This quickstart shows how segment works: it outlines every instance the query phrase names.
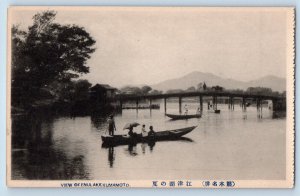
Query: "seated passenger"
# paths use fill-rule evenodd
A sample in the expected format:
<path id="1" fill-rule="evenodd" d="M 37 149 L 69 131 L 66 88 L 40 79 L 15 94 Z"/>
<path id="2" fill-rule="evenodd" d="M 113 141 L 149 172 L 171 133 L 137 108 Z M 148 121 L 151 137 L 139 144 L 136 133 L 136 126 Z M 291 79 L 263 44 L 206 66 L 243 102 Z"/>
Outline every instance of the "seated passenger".
<path id="1" fill-rule="evenodd" d="M 143 124 L 142 127 L 142 131 L 141 132 L 143 137 L 147 136 L 148 134 L 146 130 L 145 129 L 145 124 Z"/>
<path id="2" fill-rule="evenodd" d="M 155 136 L 155 131 L 153 130 L 153 126 L 151 126 L 149 127 L 150 131 L 148 132 L 148 136 Z"/>

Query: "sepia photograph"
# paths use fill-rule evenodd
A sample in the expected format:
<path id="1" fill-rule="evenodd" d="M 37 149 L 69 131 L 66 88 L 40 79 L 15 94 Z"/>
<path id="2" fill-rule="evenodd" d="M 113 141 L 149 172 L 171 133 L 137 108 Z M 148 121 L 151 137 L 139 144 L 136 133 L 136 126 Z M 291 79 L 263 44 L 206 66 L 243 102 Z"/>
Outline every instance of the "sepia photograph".
<path id="1" fill-rule="evenodd" d="M 295 11 L 293 7 L 156 7 L 12 6 L 8 9 L 7 105 L 7 187 L 52 187 L 73 188 L 80 187 L 103 188 L 294 188 L 294 74 L 295 54 L 294 47 Z"/>

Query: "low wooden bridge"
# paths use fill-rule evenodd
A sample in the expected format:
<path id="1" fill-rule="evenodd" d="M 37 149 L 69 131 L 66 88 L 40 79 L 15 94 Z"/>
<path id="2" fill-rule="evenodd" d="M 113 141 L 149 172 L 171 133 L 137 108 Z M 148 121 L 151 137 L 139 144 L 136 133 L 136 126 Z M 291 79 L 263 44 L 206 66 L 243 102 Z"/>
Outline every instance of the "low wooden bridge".
<path id="1" fill-rule="evenodd" d="M 228 99 L 228 108 L 234 110 L 235 100 L 239 98 L 243 110 L 246 110 L 247 106 L 247 101 L 251 100 L 256 102 L 257 109 L 262 109 L 262 102 L 267 100 L 272 101 L 273 110 L 285 110 L 286 104 L 286 97 L 281 95 L 267 95 L 244 92 L 239 93 L 222 91 L 201 91 L 197 92 L 192 92 L 174 93 L 158 94 L 136 95 L 127 95 L 121 94 L 116 96 L 116 100 L 120 103 L 121 109 L 123 103 L 130 101 L 135 101 L 137 107 L 140 101 L 145 100 L 149 100 L 149 104 L 151 105 L 153 100 L 164 99 L 164 108 L 165 114 L 167 111 L 167 98 L 178 98 L 179 108 L 179 113 L 183 112 L 182 111 L 182 99 L 190 97 L 199 97 L 199 106 L 202 111 L 203 109 L 203 97 L 211 99 L 214 109 L 216 109 L 218 102 L 218 98 Z"/>

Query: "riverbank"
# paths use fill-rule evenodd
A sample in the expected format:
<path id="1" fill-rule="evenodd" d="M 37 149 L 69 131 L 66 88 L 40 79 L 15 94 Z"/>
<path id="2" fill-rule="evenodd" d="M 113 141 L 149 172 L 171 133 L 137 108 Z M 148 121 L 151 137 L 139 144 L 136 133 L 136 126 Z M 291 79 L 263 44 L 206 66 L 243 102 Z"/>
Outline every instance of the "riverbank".
<path id="1" fill-rule="evenodd" d="M 112 111 L 115 113 L 120 111 L 121 109 L 120 108 L 110 104 L 99 104 L 92 102 L 89 100 L 83 100 L 74 102 L 60 101 L 55 101 L 51 99 L 43 99 L 45 100 L 41 100 L 33 102 L 32 104 L 28 104 L 24 106 L 12 106 L 11 109 L 11 116 L 25 115 L 33 113 L 38 111 L 39 112 L 45 112 L 55 114 L 57 114 L 75 116 L 82 116 L 89 115 L 95 113 L 111 113 Z"/>

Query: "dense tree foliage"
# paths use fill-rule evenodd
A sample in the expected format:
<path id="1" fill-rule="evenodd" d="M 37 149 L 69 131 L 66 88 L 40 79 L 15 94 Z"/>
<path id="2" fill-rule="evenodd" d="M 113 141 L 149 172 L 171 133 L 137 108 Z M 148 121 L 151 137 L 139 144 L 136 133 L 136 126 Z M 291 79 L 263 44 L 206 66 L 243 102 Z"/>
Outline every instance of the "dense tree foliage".
<path id="1" fill-rule="evenodd" d="M 59 102 L 74 102 L 72 103 L 79 101 L 88 100 L 89 98 L 89 88 L 93 85 L 86 80 L 75 80 L 77 81 L 58 82 L 56 81 L 51 84 L 47 89 L 49 91 L 55 96 L 54 99 Z"/>
<path id="2" fill-rule="evenodd" d="M 215 91 L 223 91 L 224 89 L 225 88 L 218 85 L 215 86 L 212 86 L 211 89 Z"/>
<path id="3" fill-rule="evenodd" d="M 271 88 L 259 87 L 250 87 L 249 88 L 248 87 L 246 91 L 247 93 L 258 94 L 272 94 L 272 90 Z"/>
<path id="4" fill-rule="evenodd" d="M 85 64 L 95 50 L 94 46 L 95 41 L 84 28 L 74 25 L 62 25 L 54 22 L 56 14 L 54 11 L 44 11 L 33 16 L 33 24 L 26 30 L 22 30 L 17 26 L 13 26 L 12 31 L 12 100 L 13 104 L 21 104 L 25 102 L 30 102 L 36 99 L 40 99 L 40 95 L 41 89 L 47 89 L 51 85 L 59 83 L 66 84 L 74 78 L 78 78 L 82 74 L 89 73 L 89 67 Z M 18 99 L 20 95 L 23 99 Z"/>
<path id="5" fill-rule="evenodd" d="M 151 87 L 146 85 L 147 86 L 143 86 L 141 89 L 142 94 L 147 94 L 153 89 Z"/>
<path id="6" fill-rule="evenodd" d="M 163 91 L 155 90 L 156 89 L 152 90 L 148 93 L 154 95 L 159 94 L 163 94 Z"/>
<path id="7" fill-rule="evenodd" d="M 203 90 L 203 83 L 201 82 L 197 84 L 197 88 L 195 88 L 199 91 Z"/>
<path id="8" fill-rule="evenodd" d="M 167 90 L 166 93 L 168 94 L 177 93 L 181 93 L 186 92 L 184 90 L 180 89 L 169 89 L 171 90 Z"/>
<path id="9" fill-rule="evenodd" d="M 188 92 L 195 92 L 196 90 L 197 89 L 193 86 L 190 87 L 185 90 Z"/>
<path id="10" fill-rule="evenodd" d="M 132 94 L 141 95 L 142 93 L 140 88 L 138 87 L 126 86 L 120 89 L 120 91 L 121 94 Z"/>
<path id="11" fill-rule="evenodd" d="M 120 89 L 120 93 L 123 94 L 127 94 L 142 95 L 153 94 L 157 94 L 162 93 L 162 91 L 158 91 L 154 89 L 153 89 L 149 86 L 146 85 L 142 87 L 141 88 L 132 86 L 126 86 Z"/>

